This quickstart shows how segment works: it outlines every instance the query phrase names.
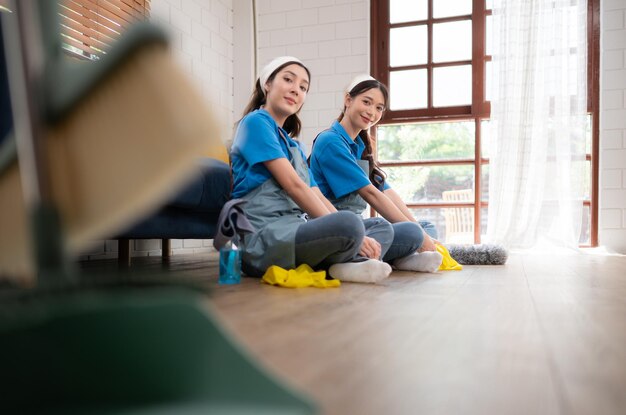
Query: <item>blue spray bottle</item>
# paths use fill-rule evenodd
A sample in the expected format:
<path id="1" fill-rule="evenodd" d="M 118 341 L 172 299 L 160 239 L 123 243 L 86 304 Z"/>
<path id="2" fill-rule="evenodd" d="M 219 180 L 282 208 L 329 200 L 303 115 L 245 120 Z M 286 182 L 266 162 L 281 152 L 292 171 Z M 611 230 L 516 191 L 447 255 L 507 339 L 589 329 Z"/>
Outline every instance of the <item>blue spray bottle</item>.
<path id="1" fill-rule="evenodd" d="M 223 206 L 218 219 L 218 229 L 213 242 L 214 246 L 219 252 L 219 284 L 238 284 L 241 280 L 241 270 L 243 246 L 242 242 L 245 235 L 256 231 L 247 218 L 242 208 L 246 201 L 241 199 L 232 199 Z"/>
<path id="2" fill-rule="evenodd" d="M 219 284 L 238 284 L 241 280 L 241 252 L 235 243 L 231 240 L 224 245 L 219 251 Z"/>

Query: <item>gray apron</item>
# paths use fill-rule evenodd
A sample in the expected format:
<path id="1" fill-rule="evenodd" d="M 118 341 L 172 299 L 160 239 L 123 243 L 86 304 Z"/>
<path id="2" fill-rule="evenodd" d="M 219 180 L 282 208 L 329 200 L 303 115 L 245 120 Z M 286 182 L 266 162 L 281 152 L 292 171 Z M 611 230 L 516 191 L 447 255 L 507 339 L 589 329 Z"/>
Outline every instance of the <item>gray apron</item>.
<path id="1" fill-rule="evenodd" d="M 246 234 L 243 241 L 243 261 L 244 271 L 247 275 L 260 277 L 270 265 L 277 265 L 286 269 L 295 269 L 295 238 L 298 227 L 306 222 L 305 214 L 273 177 L 269 179 L 242 198 L 247 201 L 245 208 L 245 214 L 256 230 L 255 234 Z M 298 175 L 306 184 L 310 186 L 310 181 L 307 164 L 301 155 L 298 147 L 290 147 L 281 131 L 280 138 L 286 142 L 290 153 L 290 162 Z"/>
<path id="2" fill-rule="evenodd" d="M 342 197 L 337 199 L 331 200 L 331 203 L 335 206 L 337 210 L 346 210 L 351 211 L 359 215 L 364 211 L 367 206 L 367 202 L 358 194 L 358 191 L 354 191 Z M 360 167 L 367 175 L 369 171 L 369 162 L 366 160 L 356 160 Z"/>

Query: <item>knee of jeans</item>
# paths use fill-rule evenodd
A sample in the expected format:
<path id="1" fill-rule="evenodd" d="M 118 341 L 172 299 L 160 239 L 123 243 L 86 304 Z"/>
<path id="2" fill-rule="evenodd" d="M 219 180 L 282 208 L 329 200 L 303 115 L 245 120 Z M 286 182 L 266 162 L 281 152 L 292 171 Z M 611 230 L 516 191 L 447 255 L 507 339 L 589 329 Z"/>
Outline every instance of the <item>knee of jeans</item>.
<path id="1" fill-rule="evenodd" d="M 416 223 L 412 222 L 401 222 L 393 224 L 395 233 L 394 238 L 394 243 L 399 244 L 406 246 L 412 246 L 413 250 L 417 250 L 423 244 L 424 238 L 424 233 L 422 229 Z"/>
<path id="2" fill-rule="evenodd" d="M 365 230 L 363 222 L 360 216 L 348 211 L 340 211 L 335 214 L 339 219 L 336 224 L 336 230 L 338 234 L 354 239 L 355 242 L 361 242 L 365 234 Z"/>
<path id="3" fill-rule="evenodd" d="M 366 228 L 366 235 L 370 236 L 377 240 L 382 245 L 387 245 L 391 244 L 394 239 L 394 226 L 385 219 L 377 217 L 366 219 L 369 223 L 365 226 Z"/>
<path id="4" fill-rule="evenodd" d="M 420 225 L 424 230 L 431 238 L 438 239 L 438 233 L 436 227 L 432 222 L 423 220 L 418 222 Z"/>
<path id="5" fill-rule="evenodd" d="M 386 219 L 379 217 L 374 217 L 372 218 L 368 218 L 364 220 L 364 223 L 368 223 L 364 226 L 369 227 L 367 226 L 372 226 L 384 228 L 386 226 L 391 226 L 391 225 Z"/>

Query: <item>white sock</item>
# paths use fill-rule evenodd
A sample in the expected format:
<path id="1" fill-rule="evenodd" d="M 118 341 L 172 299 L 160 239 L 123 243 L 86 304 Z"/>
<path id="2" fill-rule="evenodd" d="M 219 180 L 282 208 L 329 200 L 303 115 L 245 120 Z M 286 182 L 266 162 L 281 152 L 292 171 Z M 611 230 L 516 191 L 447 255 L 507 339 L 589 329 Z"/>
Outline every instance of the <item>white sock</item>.
<path id="1" fill-rule="evenodd" d="M 361 262 L 340 263 L 332 265 L 329 269 L 329 273 L 332 277 L 342 281 L 368 283 L 377 283 L 388 277 L 392 271 L 392 268 L 386 263 L 378 260 L 368 259 L 368 260 Z"/>
<path id="2" fill-rule="evenodd" d="M 400 270 L 424 272 L 432 273 L 437 271 L 442 262 L 443 255 L 436 251 L 427 251 L 420 253 L 416 253 L 394 260 L 393 264 L 395 268 Z"/>

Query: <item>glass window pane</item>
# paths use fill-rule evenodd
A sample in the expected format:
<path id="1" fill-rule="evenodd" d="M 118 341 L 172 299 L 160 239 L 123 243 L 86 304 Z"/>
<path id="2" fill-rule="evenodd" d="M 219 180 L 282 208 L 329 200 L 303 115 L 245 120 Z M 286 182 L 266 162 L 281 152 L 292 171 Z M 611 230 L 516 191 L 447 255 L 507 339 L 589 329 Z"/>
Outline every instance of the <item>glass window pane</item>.
<path id="1" fill-rule="evenodd" d="M 390 0 L 390 23 L 399 23 L 411 21 L 424 20 L 428 18 L 428 0 Z"/>
<path id="2" fill-rule="evenodd" d="M 480 221 L 481 225 L 480 232 L 480 241 L 481 243 L 485 243 L 487 239 L 486 236 L 487 236 L 488 224 L 488 208 L 481 208 L 481 217 Z"/>
<path id="3" fill-rule="evenodd" d="M 581 220 L 582 220 L 581 232 L 579 240 L 579 244 L 590 244 L 590 235 L 591 223 L 590 206 L 583 206 L 582 216 Z"/>
<path id="4" fill-rule="evenodd" d="M 481 156 L 486 158 L 490 158 L 490 150 L 493 146 L 493 136 L 494 138 L 493 129 L 494 125 L 491 121 L 487 120 L 483 120 L 481 123 Z"/>
<path id="5" fill-rule="evenodd" d="M 581 58 L 573 53 L 569 55 L 569 59 L 568 84 L 568 89 L 570 96 L 574 96 L 573 101 L 575 104 L 577 96 L 579 96 L 585 99 L 587 92 L 586 88 L 581 88 L 582 84 L 586 87 L 586 73 L 581 72 L 578 68 L 580 67 L 579 63 Z"/>
<path id="6" fill-rule="evenodd" d="M 464 60 L 470 60 L 472 57 L 472 24 L 469 20 L 437 24 L 433 24 L 433 62 L 444 62 Z"/>
<path id="7" fill-rule="evenodd" d="M 446 166 L 418 166 L 384 167 L 389 184 L 401 197 L 407 203 L 452 201 L 459 202 L 473 202 L 474 170 L 473 165 L 448 165 Z M 449 191 L 458 191 L 453 193 Z"/>
<path id="8" fill-rule="evenodd" d="M 427 72 L 424 68 L 419 70 L 395 71 L 390 72 L 390 110 L 425 108 L 427 105 Z"/>
<path id="9" fill-rule="evenodd" d="M 579 11 L 580 5 L 575 4 L 569 7 L 567 13 L 568 20 L 567 25 L 568 30 L 567 32 L 569 47 L 574 49 L 580 45 L 579 38 L 579 25 L 584 24 L 584 20 L 581 23 L 581 18 L 584 19 L 586 20 L 586 15 L 580 15 Z M 583 36 L 587 37 L 585 31 Z M 584 39 L 580 39 L 584 42 L 587 41 Z"/>
<path id="10" fill-rule="evenodd" d="M 402 124 L 379 126 L 377 130 L 377 142 L 378 160 L 385 161 L 436 160 L 445 159 L 474 158 L 475 135 L 474 122 L 448 122 L 425 124 Z"/>
<path id="11" fill-rule="evenodd" d="M 485 37 L 486 35 L 485 51 L 486 55 L 491 55 L 492 53 L 492 16 L 486 16 L 486 20 Z"/>
<path id="12" fill-rule="evenodd" d="M 441 107 L 459 105 L 467 105 L 471 104 L 472 86 L 472 69 L 471 65 L 463 65 L 461 66 L 456 66 L 437 68 L 433 68 L 433 105 L 436 107 Z"/>
<path id="13" fill-rule="evenodd" d="M 587 154 L 591 154 L 592 141 L 592 118 L 591 114 L 588 114 L 587 118 L 586 129 L 586 152 Z"/>
<path id="14" fill-rule="evenodd" d="M 575 198 L 579 200 L 589 200 L 591 181 L 590 161 L 584 159 L 578 159 L 572 158 L 569 162 L 569 172 L 571 184 L 571 190 Z M 548 149 L 546 156 L 547 159 L 544 173 L 545 177 L 557 177 L 560 173 L 562 168 L 559 164 L 557 157 L 554 156 L 554 149 Z M 559 199 L 560 190 L 558 181 L 552 180 L 547 180 L 544 186 L 543 192 L 546 200 L 555 201 Z"/>
<path id="15" fill-rule="evenodd" d="M 453 222 L 454 220 L 451 214 L 456 213 L 447 208 L 411 208 L 410 211 L 416 219 L 429 221 L 435 225 L 438 235 L 438 240 L 444 243 L 464 243 L 469 244 L 473 243 L 473 212 L 473 208 L 460 208 L 462 212 L 458 212 L 461 218 L 471 218 L 472 222 L 466 223 L 465 221 L 460 227 L 458 223 Z M 469 226 L 471 226 L 471 230 L 468 231 Z"/>
<path id="16" fill-rule="evenodd" d="M 485 64 L 485 100 L 487 101 L 491 101 L 492 97 L 492 63 L 488 60 Z"/>
<path id="17" fill-rule="evenodd" d="M 585 200 L 591 200 L 591 181 L 592 177 L 591 170 L 592 172 L 591 165 L 591 161 L 585 160 L 584 165 L 583 192 L 583 196 Z M 576 166 L 580 163 L 575 163 L 572 165 Z"/>
<path id="18" fill-rule="evenodd" d="M 434 0 L 433 3 L 433 18 L 439 18 L 453 16 L 466 15 L 470 15 L 472 12 L 472 0 Z"/>
<path id="19" fill-rule="evenodd" d="M 581 95 L 583 98 L 586 97 L 587 89 L 580 89 L 579 84 L 585 84 L 585 82 L 578 82 L 587 76 L 584 73 L 578 70 L 580 57 L 569 53 L 569 49 L 563 53 L 558 53 L 547 58 L 546 71 L 547 84 L 546 95 L 551 96 L 559 95 L 566 92 L 564 89 L 566 86 L 570 96 L 574 96 L 574 104 L 577 95 Z M 564 72 L 560 69 L 567 66 L 568 71 L 566 75 L 560 75 Z"/>
<path id="20" fill-rule="evenodd" d="M 454 244 L 472 244 L 474 239 L 474 208 L 443 208 L 446 234 L 445 235 L 445 243 Z"/>
<path id="21" fill-rule="evenodd" d="M 483 164 L 481 168 L 481 201 L 488 201 L 489 199 L 489 164 Z"/>
<path id="22" fill-rule="evenodd" d="M 394 67 L 401 66 L 421 64 L 427 63 L 427 50 L 428 46 L 427 39 L 427 29 L 425 25 L 390 29 L 390 66 Z"/>

